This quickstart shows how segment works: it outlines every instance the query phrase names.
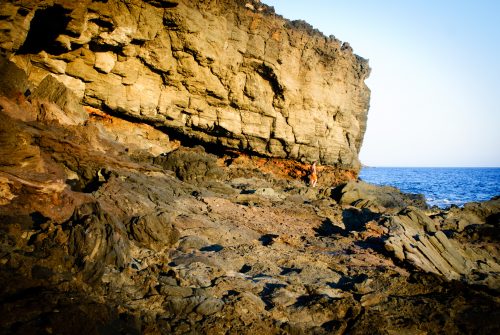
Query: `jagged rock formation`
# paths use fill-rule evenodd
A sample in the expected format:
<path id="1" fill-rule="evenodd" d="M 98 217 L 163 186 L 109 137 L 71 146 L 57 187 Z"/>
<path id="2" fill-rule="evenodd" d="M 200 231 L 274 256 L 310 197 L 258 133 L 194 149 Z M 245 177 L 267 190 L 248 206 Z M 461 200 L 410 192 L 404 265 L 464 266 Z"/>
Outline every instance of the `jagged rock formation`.
<path id="1" fill-rule="evenodd" d="M 39 1 L 24 0 L 20 1 L 2 1 L 0 8 L 1 25 L 0 50 L 29 74 L 29 80 L 37 86 L 49 74 L 70 88 L 84 104 L 107 112 L 164 127 L 184 136 L 208 143 L 267 156 L 309 161 L 318 160 L 323 163 L 354 171 L 359 169 L 358 153 L 363 140 L 369 103 L 369 90 L 364 83 L 370 71 L 367 61 L 353 54 L 350 46 L 331 37 L 326 37 L 303 22 L 290 22 L 274 14 L 273 9 L 256 1 L 229 0 L 217 1 L 162 0 L 154 1 L 128 0 L 90 1 Z M 26 87 L 18 87 L 21 94 L 26 92 Z"/>
<path id="2" fill-rule="evenodd" d="M 49 333 L 208 334 L 404 334 L 435 333 L 494 334 L 499 332 L 498 265 L 500 258 L 498 243 L 498 200 L 438 213 L 433 218 L 415 208 L 402 208 L 416 200 L 394 189 L 351 183 L 336 188 L 326 187 L 307 188 L 300 180 L 280 178 L 265 171 L 276 167 L 245 156 L 216 156 L 205 152 L 202 147 L 182 148 L 156 157 L 146 138 L 160 146 L 169 140 L 155 141 L 154 130 L 124 131 L 135 126 L 85 108 L 89 114 L 84 122 L 62 117 L 70 108 L 71 95 L 63 94 L 64 99 L 50 99 L 53 89 L 44 89 L 24 100 L 11 88 L 26 81 L 19 75 L 14 83 L 0 86 L 0 279 L 0 333 L 13 334 Z M 449 271 L 448 260 L 459 262 L 457 270 Z M 16 74 L 16 68 L 6 62 L 2 69 Z M 130 143 L 144 142 L 143 147 L 130 147 Z M 457 219 L 465 229 L 454 229 Z"/>
<path id="3" fill-rule="evenodd" d="M 353 182 L 333 187 L 339 180 L 325 174 L 330 169 L 346 168 L 345 176 L 355 177 L 356 153 L 361 143 L 365 114 L 360 107 L 367 102 L 362 77 L 367 74 L 366 63 L 352 55 L 347 44 L 340 48 L 302 23 L 291 23 L 275 16 L 266 6 L 253 2 L 146 0 L 55 1 L 38 2 L 19 0 L 0 4 L 0 47 L 17 65 L 0 57 L 0 295 L 0 333 L 17 334 L 51 333 L 198 334 L 500 334 L 499 263 L 500 199 L 432 213 L 421 196 L 404 194 L 395 189 Z M 242 154 L 239 150 L 211 153 L 186 137 L 272 156 L 330 161 L 337 167 L 318 167 L 320 181 L 317 188 L 307 187 L 300 179 L 307 165 L 288 159 L 271 159 Z M 330 128 L 330 117 L 314 119 L 338 107 L 339 112 Z M 310 107 L 300 125 L 297 113 Z M 222 32 L 231 33 L 220 50 Z M 286 154 L 277 151 L 273 138 L 277 139 Z M 291 130 L 293 141 L 280 138 Z M 334 139 L 345 134 L 325 147 L 321 141 Z M 269 134 L 258 133 L 269 125 Z M 329 77 L 320 73 L 330 67 Z M 300 58 L 292 56 L 302 47 Z"/>
<path id="4" fill-rule="evenodd" d="M 386 186 L 377 186 L 366 183 L 362 181 L 350 181 L 347 183 L 339 186 L 333 190 L 332 197 L 338 202 L 343 205 L 350 205 L 362 208 L 368 208 L 374 211 L 381 212 L 392 209 L 396 209 L 411 205 L 420 208 L 425 209 L 428 207 L 424 196 L 420 194 L 411 194 L 403 193 L 394 187 Z"/>
<path id="5" fill-rule="evenodd" d="M 442 275 L 448 279 L 459 279 L 464 278 L 470 282 L 483 282 L 486 278 L 487 285 L 491 287 L 500 288 L 500 266 L 492 256 L 489 250 L 448 238 L 442 230 L 437 230 L 436 223 L 416 208 L 409 207 L 387 220 L 384 225 L 388 227 L 388 237 L 385 243 L 385 248 L 401 261 L 406 261 L 425 271 Z M 484 220 L 480 223 L 485 224 Z"/>

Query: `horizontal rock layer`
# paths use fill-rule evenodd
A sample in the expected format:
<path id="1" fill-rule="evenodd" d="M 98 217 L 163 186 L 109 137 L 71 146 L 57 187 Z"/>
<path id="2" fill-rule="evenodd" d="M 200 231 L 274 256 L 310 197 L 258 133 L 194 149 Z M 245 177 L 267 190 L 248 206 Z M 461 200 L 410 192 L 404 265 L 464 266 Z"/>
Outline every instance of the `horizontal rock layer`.
<path id="1" fill-rule="evenodd" d="M 318 187 L 308 187 L 296 178 L 281 178 L 269 172 L 277 168 L 288 172 L 294 165 L 267 164 L 264 158 L 230 155 L 219 157 L 206 152 L 201 146 L 186 148 L 172 142 L 157 130 L 98 113 L 95 109 L 74 104 L 74 95 L 49 78 L 40 83 L 27 100 L 14 92 L 28 82 L 12 63 L 0 61 L 0 244 L 0 311 L 0 333 L 29 334 L 43 331 L 61 334 L 110 332 L 114 333 L 195 334 L 420 334 L 440 329 L 445 333 L 497 334 L 499 311 L 499 199 L 431 213 L 421 197 L 356 181 L 333 188 L 324 186 L 322 174 Z M 15 78 L 14 82 L 4 81 L 4 72 Z M 149 143 L 155 146 L 134 146 L 130 143 Z M 157 150 L 169 153 L 152 157 Z"/>
<path id="2" fill-rule="evenodd" d="M 367 61 L 353 54 L 349 45 L 331 37 L 326 37 L 303 22 L 290 22 L 275 14 L 272 8 L 255 1 L 228 0 L 220 1 L 197 1 L 177 0 L 161 1 L 119 0 L 99 1 L 3 1 L 0 7 L 0 50 L 29 74 L 29 80 L 37 86 L 49 73 L 73 90 L 85 105 L 164 127 L 184 136 L 234 149 L 245 150 L 265 156 L 295 159 L 307 161 L 318 160 L 322 163 L 355 170 L 359 168 L 358 155 L 365 131 L 370 92 L 364 83 L 370 71 Z"/>

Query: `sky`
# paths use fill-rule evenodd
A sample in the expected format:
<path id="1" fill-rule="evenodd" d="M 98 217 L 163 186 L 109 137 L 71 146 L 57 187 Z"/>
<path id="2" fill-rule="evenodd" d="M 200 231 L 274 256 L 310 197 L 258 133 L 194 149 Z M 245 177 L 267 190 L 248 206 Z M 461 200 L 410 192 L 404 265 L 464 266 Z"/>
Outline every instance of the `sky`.
<path id="1" fill-rule="evenodd" d="M 274 7 L 277 13 L 291 20 L 303 19 L 328 36 L 333 35 L 339 40 L 349 42 L 355 53 L 369 60 L 372 71 L 366 83 L 371 90 L 371 96 L 368 125 L 360 155 L 361 162 L 366 166 L 431 167 L 500 167 L 500 1 L 490 0 L 262 0 L 267 4 Z"/>

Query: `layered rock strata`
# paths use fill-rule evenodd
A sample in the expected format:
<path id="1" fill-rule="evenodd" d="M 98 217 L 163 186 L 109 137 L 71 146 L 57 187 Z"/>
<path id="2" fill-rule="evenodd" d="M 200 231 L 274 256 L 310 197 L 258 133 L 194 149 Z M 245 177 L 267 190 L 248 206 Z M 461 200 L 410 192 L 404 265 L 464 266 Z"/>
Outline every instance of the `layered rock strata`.
<path id="1" fill-rule="evenodd" d="M 74 333 L 188 334 L 498 334 L 500 312 L 498 267 L 500 256 L 498 240 L 500 203 L 496 200 L 430 214 L 407 204 L 419 205 L 415 198 L 395 190 L 356 182 L 333 188 L 319 184 L 315 189 L 297 180 L 278 178 L 246 156 L 219 157 L 205 152 L 202 147 L 182 148 L 154 158 L 154 146 L 145 145 L 149 142 L 161 145 L 146 129 L 114 137 L 125 126 L 121 123 L 86 108 L 88 118 L 54 118 L 69 111 L 71 95 L 50 102 L 51 90 L 37 88 L 40 93 L 26 100 L 9 94 L 13 85 L 8 85 L 0 99 L 0 282 L 0 334 Z M 131 152 L 133 142 L 143 142 Z"/>
<path id="2" fill-rule="evenodd" d="M 185 0 L 151 1 L 129 0 L 89 1 L 21 1 L 2 1 L 0 8 L 1 31 L 0 50 L 29 74 L 30 81 L 37 85 L 50 75 L 69 87 L 84 104 L 120 116 L 124 116 L 173 130 L 177 134 L 223 147 L 252 152 L 264 156 L 309 161 L 318 160 L 322 163 L 356 171 L 359 167 L 358 155 L 365 131 L 370 92 L 364 82 L 370 71 L 367 61 L 354 54 L 348 43 L 342 43 L 333 37 L 326 37 L 303 22 L 290 22 L 275 14 L 272 8 L 257 1 L 228 0 L 220 1 L 191 1 Z"/>
<path id="3" fill-rule="evenodd" d="M 286 22 L 258 2 L 146 0 L 54 1 L 33 2 L 21 0 L 0 3 L 0 49 L 18 65 L 0 58 L 0 306 L 0 333 L 17 334 L 43 333 L 206 334 L 500 334 L 499 264 L 500 198 L 443 211 L 429 210 L 423 197 L 355 181 L 332 188 L 339 180 L 326 178 L 327 167 L 319 166 L 319 187 L 306 187 L 301 179 L 306 163 L 242 155 L 239 148 L 274 157 L 316 159 L 348 169 L 346 176 L 354 177 L 366 114 L 367 91 L 362 82 L 368 71 L 364 61 L 351 54 L 349 47 L 312 31 L 306 24 Z M 215 156 L 200 146 L 185 147 L 157 127 L 168 127 L 169 133 L 239 150 Z M 332 125 L 329 112 L 338 110 Z"/>

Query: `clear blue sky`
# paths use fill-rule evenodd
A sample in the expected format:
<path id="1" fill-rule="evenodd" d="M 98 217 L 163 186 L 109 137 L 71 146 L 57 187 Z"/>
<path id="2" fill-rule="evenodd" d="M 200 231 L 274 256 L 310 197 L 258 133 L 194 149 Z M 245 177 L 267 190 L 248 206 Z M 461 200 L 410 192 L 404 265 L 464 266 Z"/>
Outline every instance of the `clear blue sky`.
<path id="1" fill-rule="evenodd" d="M 327 35 L 334 35 L 339 39 L 350 43 L 355 53 L 369 60 L 372 71 L 370 77 L 366 82 L 372 92 L 367 131 L 360 156 L 362 163 L 371 166 L 491 166 L 500 167 L 500 1 L 494 0 L 341 0 L 262 0 L 267 4 L 274 7 L 277 13 L 289 19 L 303 19 Z"/>

